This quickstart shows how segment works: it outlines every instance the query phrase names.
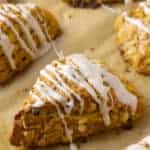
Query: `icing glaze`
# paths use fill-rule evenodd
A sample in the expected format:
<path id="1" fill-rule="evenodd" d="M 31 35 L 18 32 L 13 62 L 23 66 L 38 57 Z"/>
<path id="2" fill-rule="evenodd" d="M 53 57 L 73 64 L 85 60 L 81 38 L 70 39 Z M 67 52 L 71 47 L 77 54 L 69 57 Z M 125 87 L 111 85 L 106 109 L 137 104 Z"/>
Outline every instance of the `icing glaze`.
<path id="1" fill-rule="evenodd" d="M 41 98 L 46 99 L 53 104 L 56 108 L 58 114 L 61 119 L 64 126 L 65 131 L 66 135 L 69 140 L 71 144 L 70 146 L 70 150 L 75 150 L 75 147 L 77 146 L 73 145 L 72 140 L 72 130 L 69 129 L 67 125 L 67 122 L 65 121 L 64 114 L 61 110 L 59 106 L 56 102 L 57 101 L 58 102 L 62 103 L 62 102 L 64 98 L 65 97 L 63 97 L 54 90 L 48 86 L 43 82 L 39 80 L 38 80 L 34 86 L 39 92 L 41 97 Z M 34 104 L 33 103 L 34 108 L 36 105 L 35 105 L 36 103 L 39 108 L 39 105 L 41 101 L 42 100 L 39 100 L 39 97 L 34 97 L 36 96 L 32 93 L 30 93 L 32 97 L 33 98 L 37 101 L 39 101 Z M 40 104 L 43 105 L 43 103 Z M 56 101 L 54 101 L 55 99 Z"/>
<path id="2" fill-rule="evenodd" d="M 150 34 L 150 26 L 149 26 L 145 24 L 139 19 L 133 18 L 135 17 L 131 17 L 126 13 L 128 12 L 124 12 L 123 15 L 124 16 L 126 21 L 131 24 L 137 27 L 141 30 L 149 34 Z"/>
<path id="3" fill-rule="evenodd" d="M 0 40 L 0 44 L 2 47 L 3 51 L 5 55 L 8 59 L 10 62 L 11 67 L 14 69 L 16 68 L 15 62 L 13 61 L 12 56 L 12 52 L 14 48 L 14 46 L 11 42 L 6 34 L 0 29 L 0 34 L 1 36 Z"/>
<path id="4" fill-rule="evenodd" d="M 144 23 L 142 20 L 129 16 L 127 12 L 124 12 L 123 15 L 126 21 L 131 24 L 135 26 L 141 30 L 145 32 L 150 34 L 150 26 Z M 141 7 L 146 15 L 149 15 L 150 13 L 150 4 L 147 0 L 147 2 L 143 2 L 139 3 L 139 7 Z"/>
<path id="5" fill-rule="evenodd" d="M 125 149 L 127 150 L 147 150 L 143 145 L 135 144 L 131 145 L 130 146 Z"/>
<path id="6" fill-rule="evenodd" d="M 25 35 L 27 38 L 27 40 L 30 45 L 30 46 L 32 49 L 31 54 L 34 59 L 35 57 L 35 55 L 32 51 L 35 51 L 36 49 L 36 45 L 30 33 L 29 27 L 28 29 L 25 24 L 20 20 L 22 19 L 20 19 L 15 15 L 12 13 L 10 8 L 9 5 L 3 5 L 4 10 L 1 10 L 5 15 L 11 17 L 11 19 L 14 19 L 20 26 L 25 34 Z"/>
<path id="7" fill-rule="evenodd" d="M 78 100 L 79 98 L 81 109 L 80 111 L 82 112 L 83 110 L 84 100 L 77 94 L 71 89 L 69 87 L 61 78 L 59 74 L 59 72 L 58 74 L 54 67 L 50 66 L 46 66 L 46 69 L 41 71 L 41 76 L 42 74 L 45 78 L 46 76 L 48 80 L 52 82 L 60 89 L 68 96 L 70 100 L 70 104 L 71 104 L 69 108 L 68 106 L 68 102 L 66 105 L 65 110 L 69 109 L 68 110 L 67 113 L 70 113 L 73 108 L 74 104 L 74 98 L 70 95 L 74 95 Z M 52 72 L 56 76 L 57 80 L 55 80 L 48 75 L 50 74 L 46 71 Z"/>
<path id="8" fill-rule="evenodd" d="M 24 48 L 29 54 L 30 52 L 30 51 L 28 47 L 21 37 L 20 36 L 16 29 L 15 28 L 10 20 L 6 17 L 5 18 L 5 13 L 4 15 L 3 11 L 0 11 L 0 20 L 4 22 L 10 29 L 11 27 L 11 29 L 15 35 L 17 39 L 20 43 L 23 49 Z"/>
<path id="9" fill-rule="evenodd" d="M 50 48 L 51 47 L 51 43 L 47 41 L 46 36 L 48 35 L 48 30 L 46 26 L 44 26 L 44 30 L 47 31 L 46 35 L 42 30 L 42 28 L 38 21 L 31 13 L 31 9 L 35 8 L 37 6 L 33 4 L 21 4 L 15 5 L 7 4 L 3 4 L 1 9 L 0 10 L 0 21 L 5 23 L 6 26 L 12 31 L 20 45 L 31 57 L 33 59 L 35 59 L 41 56 L 47 52 Z M 12 57 L 13 50 L 15 49 L 15 45 L 11 42 L 9 38 L 10 38 L 5 32 L 1 31 L 0 40 L 1 38 L 0 44 L 5 55 L 7 57 L 10 64 L 13 70 L 17 69 L 16 68 L 15 62 L 13 58 Z M 12 20 L 16 22 L 18 24 L 22 31 L 27 41 L 26 41 L 20 36 L 13 23 Z M 31 31 L 30 32 L 31 28 L 32 28 L 40 41 L 40 45 L 39 49 L 36 45 L 36 41 L 33 38 Z M 26 22 L 27 24 L 24 23 L 21 18 L 22 17 Z M 19 16 L 20 14 L 22 16 L 20 17 Z M 40 16 L 39 13 L 38 16 Z"/>
<path id="10" fill-rule="evenodd" d="M 126 150 L 149 150 L 150 146 L 150 136 L 148 136 L 146 137 L 136 144 L 133 144 L 127 147 Z"/>
<path id="11" fill-rule="evenodd" d="M 33 107 L 40 107 L 45 104 L 44 103 L 36 94 L 35 94 L 31 91 L 30 90 L 30 95 L 32 95 L 32 97 L 35 101 L 36 100 L 33 104 Z"/>
<path id="12" fill-rule="evenodd" d="M 148 2 L 142 2 L 138 5 L 141 5 L 139 6 L 143 8 L 145 14 L 148 14 L 146 15 L 150 14 L 150 2 L 146 1 Z"/>
<path id="13" fill-rule="evenodd" d="M 87 58 L 82 55 L 73 55 L 71 56 L 70 56 L 72 61 L 80 68 L 80 70 L 87 79 L 90 84 L 95 88 L 99 95 L 100 95 L 106 99 L 107 99 L 108 92 L 111 86 L 111 88 L 113 88 L 120 102 L 129 105 L 132 109 L 134 113 L 136 110 L 137 99 L 136 96 L 133 95 L 127 91 L 119 79 L 119 78 L 112 74 L 106 70 L 101 66 L 97 64 L 91 63 Z M 103 83 L 106 82 L 110 85 L 108 86 L 107 86 Z"/>
<path id="14" fill-rule="evenodd" d="M 32 105 L 32 107 L 39 107 L 43 106 L 45 98 L 47 100 L 55 106 L 60 117 L 64 125 L 65 131 L 68 138 L 71 144 L 69 149 L 78 149 L 72 142 L 72 130 L 67 127 L 67 123 L 64 118 L 65 114 L 70 114 L 74 107 L 75 101 L 79 101 L 80 105 L 80 113 L 84 112 L 84 99 L 79 93 L 74 91 L 69 85 L 66 81 L 66 79 L 72 82 L 79 87 L 84 89 L 93 99 L 99 106 L 100 113 L 103 119 L 106 126 L 111 124 L 110 116 L 109 113 L 113 106 L 113 96 L 112 98 L 109 93 L 110 89 L 113 89 L 117 97 L 119 102 L 128 105 L 131 109 L 134 114 L 137 106 L 137 97 L 128 92 L 119 79 L 119 78 L 109 72 L 100 65 L 92 62 L 84 56 L 79 54 L 75 54 L 65 58 L 65 63 L 57 61 L 55 63 L 57 67 L 55 67 L 52 65 L 47 65 L 44 69 L 40 71 L 40 77 L 37 81 L 34 86 L 34 90 L 30 92 L 30 96 L 36 101 Z M 65 112 L 62 112 L 57 103 L 60 103 L 64 108 Z M 43 76 L 48 82 L 41 81 Z M 108 106 L 110 99 L 112 104 L 112 105 Z M 39 93 L 38 96 L 34 93 L 35 91 Z"/>

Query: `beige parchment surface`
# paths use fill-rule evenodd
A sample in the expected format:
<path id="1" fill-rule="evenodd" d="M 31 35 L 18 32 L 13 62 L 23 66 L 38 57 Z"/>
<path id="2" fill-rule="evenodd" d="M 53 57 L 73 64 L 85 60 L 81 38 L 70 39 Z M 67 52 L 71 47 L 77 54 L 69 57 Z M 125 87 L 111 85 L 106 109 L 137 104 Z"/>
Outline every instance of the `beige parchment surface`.
<path id="1" fill-rule="evenodd" d="M 145 77 L 137 74 L 123 62 L 116 47 L 115 40 L 115 34 L 113 28 L 113 24 L 116 14 L 106 9 L 102 8 L 95 10 L 86 10 L 76 9 L 70 8 L 59 0 L 31 0 L 34 2 L 42 6 L 50 9 L 55 14 L 59 21 L 64 34 L 56 41 L 56 45 L 58 49 L 64 50 L 65 55 L 76 52 L 82 52 L 93 58 L 101 59 L 101 61 L 105 62 L 120 74 L 125 76 L 128 80 L 132 81 L 139 91 L 144 97 L 145 111 L 144 117 L 136 124 L 132 130 L 122 131 L 114 131 L 110 133 L 103 134 L 97 137 L 90 138 L 87 142 L 80 145 L 80 150 L 123 150 L 126 145 L 136 142 L 142 138 L 150 133 L 150 77 Z M 25 72 L 20 74 L 16 78 L 6 85 L 0 88 L 0 150 L 17 150 L 21 149 L 10 145 L 9 142 L 9 136 L 11 129 L 13 116 L 17 111 L 23 102 L 23 99 L 27 96 L 28 92 L 31 88 L 37 77 L 40 69 L 57 57 L 52 50 L 45 56 L 41 58 L 29 67 Z M 52 148 L 50 147 L 45 150 L 67 150 L 68 147 L 61 146 L 57 146 Z"/>

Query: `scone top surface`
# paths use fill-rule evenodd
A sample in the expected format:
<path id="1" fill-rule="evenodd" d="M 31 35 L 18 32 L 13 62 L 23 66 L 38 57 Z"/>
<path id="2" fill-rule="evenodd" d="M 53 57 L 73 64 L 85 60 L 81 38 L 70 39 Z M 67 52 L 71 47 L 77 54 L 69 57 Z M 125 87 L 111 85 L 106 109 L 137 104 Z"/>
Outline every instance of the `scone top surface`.
<path id="1" fill-rule="evenodd" d="M 1 4 L 0 7 L 0 65 L 2 66 L 0 72 L 0 83 L 3 82 L 7 81 L 12 75 L 15 72 L 23 70 L 24 68 L 34 60 L 39 57 L 45 54 L 50 48 L 50 44 L 51 40 L 55 38 L 60 32 L 60 29 L 58 24 L 53 15 L 48 11 L 34 4 L 28 3 L 26 4 L 15 4 L 17 5 L 9 4 Z"/>
<path id="2" fill-rule="evenodd" d="M 121 16 L 119 16 L 117 20 L 115 25 L 117 32 L 117 40 L 121 54 L 127 62 L 131 64 L 136 70 L 138 72 L 145 74 L 150 74 L 150 2 L 149 1 L 145 2 L 140 2 L 136 8 L 135 7 L 127 12 L 123 12 Z"/>
<path id="3" fill-rule="evenodd" d="M 99 63 L 92 61 L 83 55 L 79 54 L 74 54 L 62 59 L 54 61 L 46 66 L 40 73 L 40 75 L 29 94 L 29 97 L 25 100 L 25 104 L 21 110 L 16 115 L 14 121 L 14 126 L 11 138 L 11 143 L 15 145 L 34 146 L 45 146 L 51 144 L 72 142 L 89 136 L 97 134 L 101 131 L 109 129 L 122 127 L 135 120 L 141 115 L 141 107 L 139 101 L 140 99 L 135 90 L 128 82 L 122 81 L 114 74 L 107 70 L 104 66 Z M 21 135 L 23 138 L 19 139 Z"/>
<path id="4" fill-rule="evenodd" d="M 67 114 L 72 112 L 71 111 L 75 106 L 73 101 L 78 100 L 80 104 L 80 112 L 82 113 L 84 110 L 84 99 L 79 95 L 84 92 L 90 95 L 95 102 L 99 105 L 101 113 L 106 124 L 109 125 L 110 123 L 109 113 L 113 104 L 109 107 L 109 103 L 110 98 L 108 94 L 111 89 L 113 89 L 118 101 L 126 105 L 130 106 L 132 112 L 135 113 L 137 106 L 137 97 L 129 92 L 123 85 L 119 79 L 114 75 L 109 72 L 100 65 L 92 62 L 83 55 L 75 54 L 70 56 L 63 60 L 58 61 L 54 61 L 51 65 L 47 65 L 44 70 L 40 71 L 40 77 L 35 84 L 32 91 L 30 95 L 34 101 L 33 106 L 38 107 L 44 105 L 42 98 L 48 100 L 48 98 L 53 99 L 52 101 L 54 101 L 62 103 Z M 56 89 L 52 86 L 50 87 L 45 83 L 50 81 L 54 86 L 58 86 Z M 83 88 L 83 91 L 74 91 L 77 86 Z M 39 94 L 39 98 L 36 99 L 34 92 L 36 92 Z M 61 90 L 62 94 L 58 92 L 57 90 Z M 72 88 L 70 84 L 76 86 Z M 72 98 L 71 95 L 75 95 Z M 45 82 L 42 79 L 44 78 Z M 68 84 L 67 81 L 65 81 L 68 80 Z"/>

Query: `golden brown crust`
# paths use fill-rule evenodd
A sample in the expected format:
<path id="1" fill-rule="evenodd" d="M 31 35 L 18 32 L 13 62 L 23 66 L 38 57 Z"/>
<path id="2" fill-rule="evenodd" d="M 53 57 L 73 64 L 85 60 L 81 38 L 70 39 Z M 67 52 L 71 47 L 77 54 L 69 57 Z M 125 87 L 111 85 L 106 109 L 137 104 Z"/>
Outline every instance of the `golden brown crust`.
<path id="1" fill-rule="evenodd" d="M 45 106 L 41 109 L 39 110 L 34 108 L 27 110 L 20 111 L 15 117 L 13 131 L 10 138 L 11 144 L 18 146 L 33 147 L 44 147 L 52 144 L 65 144 L 69 143 L 68 139 L 67 139 L 64 131 L 64 127 L 61 120 L 57 114 L 57 113 L 54 106 L 49 105 Z M 138 119 L 141 115 L 143 110 L 142 106 L 143 105 L 139 102 L 136 114 L 133 119 L 129 116 L 128 112 L 125 107 L 120 107 L 117 111 L 117 107 L 116 105 L 116 110 L 112 111 L 111 114 L 111 119 L 112 121 L 111 126 L 107 127 L 105 126 L 103 121 L 99 113 L 99 111 L 97 111 L 90 113 L 86 113 L 82 115 L 78 116 L 76 114 L 72 114 L 72 116 L 65 116 L 65 119 L 67 123 L 69 128 L 73 129 L 73 141 L 78 141 L 86 139 L 90 136 L 102 134 L 100 133 L 114 129 L 121 128 L 129 129 L 133 126 L 133 122 Z"/>
<path id="2" fill-rule="evenodd" d="M 122 13 L 122 15 L 118 17 L 115 23 L 115 28 L 117 32 L 117 41 L 120 52 L 124 59 L 126 61 L 138 72 L 145 75 L 150 75 L 150 43 L 148 40 L 150 37 L 150 33 L 146 32 L 142 29 L 133 24 L 126 21 L 125 17 Z M 149 19 L 150 15 L 145 13 L 142 7 L 139 6 L 139 7 L 133 9 L 129 12 L 128 13 L 128 17 L 129 15 L 130 19 L 138 19 L 139 21 L 144 23 L 144 25 L 148 26 L 149 24 Z"/>
<path id="3" fill-rule="evenodd" d="M 57 112 L 56 114 L 49 112 L 50 108 L 52 112 L 51 107 L 46 106 L 44 106 L 48 108 L 42 108 L 39 113 L 38 115 L 38 110 L 31 109 L 28 111 L 20 111 L 16 116 L 15 118 L 13 131 L 10 138 L 11 144 L 18 146 L 22 145 L 26 147 L 42 147 L 47 146 L 53 144 L 62 144 L 69 143 L 69 142 L 64 132 L 64 128 L 61 119 L 57 116 Z M 131 128 L 136 118 L 133 119 L 129 118 L 127 111 L 124 109 L 120 108 L 117 112 L 115 111 L 111 112 L 112 120 L 111 126 L 107 127 L 105 126 L 103 121 L 98 111 L 89 114 L 85 114 L 80 116 L 75 115 L 69 116 L 65 116 L 65 120 L 66 120 L 69 128 L 73 129 L 73 141 L 78 141 L 86 139 L 90 136 L 97 135 L 98 135 L 105 131 L 118 128 Z M 136 113 L 141 113 L 141 104 L 139 104 L 138 112 Z M 136 116 L 139 118 L 139 114 Z M 35 112 L 35 115 L 32 113 Z M 45 114 L 49 114 L 49 116 L 47 115 Z M 23 124 L 24 121 L 24 126 Z"/>
<path id="4" fill-rule="evenodd" d="M 12 67 L 9 61 L 4 52 L 4 50 L 2 46 L 0 46 L 0 62 L 1 66 L 0 75 L 0 85 L 1 83 L 5 83 L 10 79 L 11 79 L 13 75 L 24 70 L 27 66 L 31 64 L 33 60 L 31 56 L 22 46 L 16 35 L 12 30 L 6 23 L 6 22 L 1 20 L 0 23 L 0 28 L 3 33 L 7 35 L 11 43 L 12 45 L 13 43 L 14 48 L 12 52 L 12 58 L 16 67 L 15 69 L 13 68 L 12 70 Z M 53 39 L 60 35 L 61 31 L 61 30 L 57 21 L 53 15 L 49 11 L 39 7 L 40 6 L 30 7 L 29 5 L 28 9 L 30 10 L 31 14 L 37 21 L 41 28 L 44 33 L 44 35 L 46 38 L 47 42 L 50 42 L 52 38 Z M 25 26 L 25 27 L 29 29 L 31 38 L 34 40 L 36 47 L 40 51 L 37 53 L 41 53 L 42 49 L 42 44 L 45 42 L 41 43 L 38 33 L 33 30 L 34 27 L 31 27 L 28 22 L 23 16 L 20 11 L 14 9 L 10 7 L 9 10 L 10 8 L 11 13 L 17 17 Z M 28 47 L 30 52 L 31 50 L 31 44 L 29 44 L 29 40 L 22 27 L 17 21 L 17 19 L 13 18 L 14 17 L 7 15 L 3 15 L 13 24 L 14 28 L 18 34 Z M 0 10 L 3 10 L 5 5 L 7 6 L 7 4 L 3 5 L 0 5 Z M 13 6 L 17 8 L 17 5 L 11 5 Z M 50 40 L 48 37 L 49 35 L 51 38 Z M 24 8 L 24 4 L 20 4 L 23 6 Z"/>
<path id="5" fill-rule="evenodd" d="M 138 102 L 135 114 L 132 114 L 129 106 L 119 102 L 117 97 L 113 89 L 111 89 L 108 95 L 113 99 L 113 107 L 110 113 L 110 118 L 111 122 L 109 126 L 106 126 L 102 117 L 99 111 L 99 106 L 95 102 L 91 96 L 85 89 L 78 86 L 74 83 L 64 77 L 62 77 L 65 82 L 69 85 L 71 89 L 80 95 L 84 100 L 84 110 L 82 114 L 80 114 L 80 109 L 79 102 L 76 100 L 73 109 L 69 115 L 65 114 L 65 119 L 69 128 L 73 130 L 73 141 L 80 141 L 81 139 L 85 139 L 90 136 L 99 134 L 102 132 L 107 131 L 112 129 L 123 128 L 130 128 L 135 121 L 141 117 L 143 113 L 142 98 L 138 96 L 137 92 L 130 82 L 122 80 L 123 84 L 124 84 L 128 91 L 137 96 Z M 45 103 L 42 107 L 38 108 L 32 107 L 32 103 L 34 103 L 33 97 L 29 96 L 25 101 L 23 108 L 15 115 L 13 129 L 10 139 L 11 144 L 19 146 L 22 145 L 26 147 L 42 147 L 47 146 L 53 144 L 62 143 L 60 144 L 70 143 L 65 133 L 64 127 L 62 121 L 57 112 L 56 108 L 53 104 L 49 102 L 44 99 Z M 44 77 L 40 76 L 40 80 L 47 84 L 49 87 L 53 87 L 57 92 L 61 92 L 56 86 L 50 82 Z M 38 95 L 39 93 L 33 87 L 33 91 Z M 62 113 L 64 111 L 63 107 L 59 103 Z M 53 64 L 56 68 L 57 63 L 54 60 Z M 111 99 L 108 104 L 111 105 Z"/>

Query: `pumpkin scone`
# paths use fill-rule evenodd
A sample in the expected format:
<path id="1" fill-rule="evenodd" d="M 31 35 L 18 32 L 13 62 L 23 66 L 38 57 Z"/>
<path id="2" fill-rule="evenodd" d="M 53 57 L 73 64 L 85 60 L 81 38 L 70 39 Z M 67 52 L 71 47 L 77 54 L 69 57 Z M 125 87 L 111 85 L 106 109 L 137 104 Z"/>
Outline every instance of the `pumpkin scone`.
<path id="1" fill-rule="evenodd" d="M 33 61 L 39 57 L 45 54 L 50 48 L 51 44 L 51 40 L 56 38 L 61 32 L 60 28 L 57 21 L 53 15 L 49 11 L 42 8 L 34 4 L 15 4 L 17 5 L 9 4 L 1 4 L 0 7 L 0 83 L 5 83 L 15 74 L 22 71 Z"/>
<path id="2" fill-rule="evenodd" d="M 90 136 L 99 134 L 104 131 L 121 128 L 129 128 L 142 114 L 143 110 L 141 100 L 132 84 L 125 80 L 120 79 L 119 77 L 110 71 L 104 66 L 98 62 L 89 59 L 85 56 L 80 54 L 74 54 L 64 58 L 54 61 L 46 66 L 43 70 L 40 71 L 40 75 L 37 80 L 25 101 L 24 105 L 22 107 L 14 117 L 13 128 L 10 139 L 11 144 L 18 146 L 31 147 L 42 147 L 55 144 L 65 144 L 70 143 L 71 148 L 76 146 L 72 142 L 83 140 Z"/>
<path id="3" fill-rule="evenodd" d="M 134 8 L 128 12 L 124 12 L 120 15 L 116 21 L 115 26 L 115 28 L 117 32 L 117 40 L 121 55 L 123 56 L 124 60 L 128 62 L 136 71 L 142 74 L 149 75 L 150 75 L 150 2 L 146 1 L 148 2 L 142 2 L 135 8 Z"/>
<path id="4" fill-rule="evenodd" d="M 76 7 L 85 8 L 96 8 L 102 5 L 103 4 L 107 4 L 122 3 L 126 3 L 126 0 L 61 0 L 63 1 L 76 8 Z M 138 0 L 132 0 L 135 1 L 140 1 Z"/>
<path id="5" fill-rule="evenodd" d="M 133 144 L 127 147 L 125 150 L 150 150 L 150 136 L 148 136 L 146 137 L 139 142 L 135 144 Z"/>

